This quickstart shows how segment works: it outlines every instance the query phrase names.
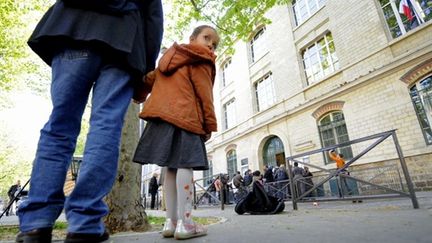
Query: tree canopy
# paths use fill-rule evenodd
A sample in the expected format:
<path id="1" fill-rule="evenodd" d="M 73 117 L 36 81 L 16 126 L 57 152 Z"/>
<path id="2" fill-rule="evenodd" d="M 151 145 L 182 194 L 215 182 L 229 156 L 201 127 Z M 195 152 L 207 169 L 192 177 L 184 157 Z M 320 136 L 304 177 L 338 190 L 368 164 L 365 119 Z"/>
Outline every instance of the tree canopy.
<path id="1" fill-rule="evenodd" d="M 40 62 L 30 50 L 27 46 L 26 42 L 34 26 L 40 18 L 42 14 L 53 1 L 31 0 L 26 1 L 12 0 L 1 0 L 0 5 L 0 90 L 5 91 L 29 88 L 41 93 L 45 93 L 46 89 L 46 78 L 48 74 L 46 65 Z"/>

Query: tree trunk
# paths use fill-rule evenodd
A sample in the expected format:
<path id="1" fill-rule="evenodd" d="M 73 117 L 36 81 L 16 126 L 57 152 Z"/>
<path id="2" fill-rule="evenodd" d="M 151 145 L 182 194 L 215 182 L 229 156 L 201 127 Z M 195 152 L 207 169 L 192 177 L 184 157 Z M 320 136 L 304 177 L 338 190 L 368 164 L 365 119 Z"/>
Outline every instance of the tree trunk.
<path id="1" fill-rule="evenodd" d="M 149 226 L 144 208 L 141 202 L 140 188 L 141 180 L 141 165 L 132 162 L 132 158 L 139 139 L 139 122 L 137 117 L 138 111 L 138 105 L 134 104 L 131 104 L 128 109 L 124 126 L 122 132 L 122 137 L 120 151 L 120 155 L 117 175 L 115 184 L 110 194 L 105 198 L 110 210 L 110 214 L 105 219 L 105 223 L 108 229 L 111 233 L 131 231 L 145 231 L 149 229 Z"/>

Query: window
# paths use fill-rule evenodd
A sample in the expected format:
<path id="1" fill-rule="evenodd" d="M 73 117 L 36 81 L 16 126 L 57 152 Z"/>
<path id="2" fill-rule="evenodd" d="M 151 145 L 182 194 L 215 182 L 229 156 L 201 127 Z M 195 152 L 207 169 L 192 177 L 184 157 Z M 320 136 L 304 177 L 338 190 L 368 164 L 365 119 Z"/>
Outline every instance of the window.
<path id="1" fill-rule="evenodd" d="M 248 158 L 245 158 L 241 160 L 241 175 L 245 175 L 243 174 L 249 169 Z"/>
<path id="2" fill-rule="evenodd" d="M 223 105 L 224 115 L 224 128 L 225 130 L 233 127 L 236 123 L 235 103 L 235 99 L 232 99 Z"/>
<path id="3" fill-rule="evenodd" d="M 251 62 L 253 63 L 255 62 L 264 55 L 267 51 L 265 37 L 264 32 L 265 34 L 265 28 L 262 28 L 256 33 L 250 42 L 250 48 Z"/>
<path id="4" fill-rule="evenodd" d="M 406 1 L 408 5 L 407 4 L 405 13 L 402 0 L 379 0 L 383 11 L 384 16 L 391 34 L 393 38 L 398 37 L 432 19 L 432 0 L 410 0 Z"/>
<path id="5" fill-rule="evenodd" d="M 257 82 L 255 84 L 255 88 L 257 104 L 257 111 L 261 111 L 266 109 L 275 103 L 276 99 L 275 94 L 273 81 L 271 72 L 263 78 Z"/>
<path id="6" fill-rule="evenodd" d="M 348 131 L 347 130 L 344 117 L 343 112 L 339 111 L 335 111 L 328 114 L 323 117 L 319 122 L 318 127 L 321 139 L 322 147 L 325 147 L 349 141 Z M 337 148 L 337 152 L 344 155 L 344 159 L 348 160 L 354 157 L 352 151 L 351 146 L 346 146 L 344 147 Z M 328 154 L 324 152 L 325 162 L 326 164 L 334 162 L 328 158 Z"/>
<path id="7" fill-rule="evenodd" d="M 227 154 L 227 172 L 230 177 L 235 173 L 237 172 L 237 160 L 236 151 L 234 150 L 230 150 Z"/>
<path id="8" fill-rule="evenodd" d="M 231 65 L 231 59 L 227 59 L 229 60 L 225 61 L 221 68 L 222 72 L 222 86 L 225 87 L 228 83 L 233 81 L 230 77 L 230 70 L 229 72 Z"/>
<path id="9" fill-rule="evenodd" d="M 431 129 L 432 121 L 432 75 L 416 83 L 416 84 L 410 88 L 410 94 L 421 128 L 427 144 L 432 144 L 432 127 Z"/>
<path id="10" fill-rule="evenodd" d="M 277 167 L 276 155 L 284 152 L 283 144 L 281 140 L 276 136 L 274 136 L 269 139 L 266 142 L 263 149 L 263 159 L 264 165 L 270 166 Z"/>
<path id="11" fill-rule="evenodd" d="M 316 82 L 326 76 L 338 69 L 339 69 L 339 61 L 337 57 L 333 40 L 332 36 L 329 31 L 325 36 L 317 41 L 307 48 L 302 52 L 302 57 L 305 71 L 308 82 L 309 85 Z"/>
<path id="12" fill-rule="evenodd" d="M 305 21 L 322 7 L 326 4 L 326 0 L 296 0 L 298 1 L 293 1 L 293 5 L 294 15 L 296 23 L 296 27 Z"/>
<path id="13" fill-rule="evenodd" d="M 208 170 L 204 170 L 203 173 L 203 182 L 204 186 L 207 186 L 211 184 L 212 180 L 211 176 L 213 175 L 213 169 L 212 160 L 209 160 L 209 168 Z"/>

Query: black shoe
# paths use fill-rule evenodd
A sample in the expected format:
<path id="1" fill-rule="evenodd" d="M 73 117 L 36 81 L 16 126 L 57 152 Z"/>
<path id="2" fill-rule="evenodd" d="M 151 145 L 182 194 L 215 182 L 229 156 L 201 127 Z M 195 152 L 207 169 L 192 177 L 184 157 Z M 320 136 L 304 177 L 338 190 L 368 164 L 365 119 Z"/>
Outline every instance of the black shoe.
<path id="1" fill-rule="evenodd" d="M 103 242 L 109 239 L 109 234 L 106 230 L 102 235 L 98 234 L 94 234 L 76 233 L 68 233 L 64 242 L 67 243 L 94 243 Z"/>
<path id="2" fill-rule="evenodd" d="M 52 233 L 52 228 L 42 228 L 38 229 L 35 229 L 31 231 L 25 232 L 20 232 L 16 237 L 16 243 L 51 243 Z"/>

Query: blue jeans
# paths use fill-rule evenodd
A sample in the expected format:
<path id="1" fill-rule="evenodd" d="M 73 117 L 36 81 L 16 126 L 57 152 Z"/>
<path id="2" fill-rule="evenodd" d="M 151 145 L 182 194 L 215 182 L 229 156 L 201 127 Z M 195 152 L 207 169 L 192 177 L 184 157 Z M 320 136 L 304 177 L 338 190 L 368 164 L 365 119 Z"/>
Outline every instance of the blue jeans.
<path id="1" fill-rule="evenodd" d="M 21 232 L 26 232 L 37 228 L 52 227 L 64 208 L 68 222 L 68 232 L 81 233 L 103 233 L 105 229 L 101 218 L 108 214 L 108 208 L 102 200 L 110 191 L 114 182 L 117 170 L 120 140 L 124 117 L 133 94 L 133 90 L 130 80 L 130 75 L 125 71 L 104 61 L 100 54 L 91 50 L 83 49 L 67 49 L 54 57 L 52 64 L 52 73 L 51 96 L 53 107 L 52 112 L 47 123 L 42 128 L 35 159 L 33 163 L 28 200 L 21 204 L 18 211 Z M 90 125 L 82 161 L 75 187 L 71 194 L 66 198 L 63 191 L 66 176 L 81 128 L 81 119 L 92 89 Z"/>

